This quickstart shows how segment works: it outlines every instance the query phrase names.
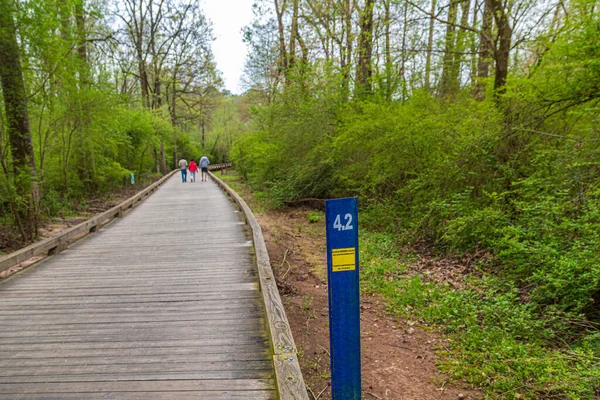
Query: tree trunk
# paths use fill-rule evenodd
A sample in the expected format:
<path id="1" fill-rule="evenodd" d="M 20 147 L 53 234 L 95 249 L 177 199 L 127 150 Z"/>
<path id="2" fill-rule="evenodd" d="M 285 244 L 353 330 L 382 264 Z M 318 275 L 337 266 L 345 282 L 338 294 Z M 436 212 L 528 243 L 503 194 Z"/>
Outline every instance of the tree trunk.
<path id="1" fill-rule="evenodd" d="M 24 241 L 30 241 L 37 236 L 37 228 L 39 197 L 39 191 L 37 183 L 36 168 L 27 108 L 27 99 L 19 56 L 19 48 L 17 40 L 15 23 L 13 17 L 13 4 L 11 0 L 0 0 L 0 75 L 7 119 L 7 125 L 13 165 L 13 176 L 17 193 L 24 201 L 25 206 L 19 210 L 25 233 Z"/>
<path id="2" fill-rule="evenodd" d="M 477 43 L 474 36 L 474 32 L 470 32 L 470 38 L 471 46 L 470 44 L 471 58 L 470 77 L 471 85 L 471 89 L 474 93 L 477 74 Z M 471 26 L 476 27 L 478 26 L 478 12 L 480 0 L 474 0 L 473 9 L 473 18 Z"/>
<path id="3" fill-rule="evenodd" d="M 164 141 L 165 140 L 161 139 L 160 152 L 160 171 L 164 176 L 167 172 L 167 167 L 166 163 L 165 148 Z"/>
<path id="4" fill-rule="evenodd" d="M 356 75 L 356 80 L 355 95 L 359 97 L 371 93 L 372 66 L 373 30 L 373 13 L 375 0 L 366 0 L 365 7 L 360 16 L 360 29 L 358 48 L 358 59 Z"/>
<path id="5" fill-rule="evenodd" d="M 201 146 L 204 152 L 205 146 L 205 122 L 204 115 L 202 115 L 200 120 L 201 134 Z"/>
<path id="6" fill-rule="evenodd" d="M 433 45 L 433 41 L 435 21 L 434 17 L 436 9 L 436 0 L 431 0 L 431 14 L 429 24 L 428 37 L 428 41 L 426 57 L 425 74 L 425 89 L 429 91 L 431 86 L 430 80 L 431 70 L 431 64 Z"/>
<path id="7" fill-rule="evenodd" d="M 461 68 L 464 57 L 464 53 L 466 49 L 466 40 L 468 32 L 464 28 L 460 28 L 457 34 L 454 57 L 451 73 L 451 77 L 450 81 L 451 85 L 451 92 L 456 94 L 460 89 L 460 84 Z M 461 0 L 461 18 L 460 25 L 466 27 L 470 24 L 468 19 L 470 6 L 470 0 Z"/>
<path id="8" fill-rule="evenodd" d="M 296 41 L 299 35 L 298 26 L 298 6 L 299 0 L 292 0 L 292 15 L 291 32 L 290 36 L 289 45 L 288 66 L 290 70 L 293 68 L 296 63 Z"/>
<path id="9" fill-rule="evenodd" d="M 479 57 L 477 69 L 477 81 L 475 87 L 475 98 L 482 101 L 485 97 L 485 81 L 488 77 L 490 64 L 492 57 L 493 45 L 491 41 L 491 34 L 493 22 L 492 3 L 493 0 L 484 0 L 484 8 L 482 20 L 482 25 L 479 46 Z"/>
<path id="10" fill-rule="evenodd" d="M 77 32 L 77 38 L 78 42 L 77 47 L 77 52 L 80 64 L 79 69 L 79 80 L 82 87 L 88 86 L 89 82 L 89 69 L 87 51 L 86 43 L 85 16 L 84 0 L 79 0 L 75 2 L 75 17 Z"/>
<path id="11" fill-rule="evenodd" d="M 441 96 L 446 96 L 453 93 L 453 87 L 455 86 L 453 80 L 452 72 L 454 68 L 454 54 L 456 42 L 456 22 L 458 14 L 458 10 L 459 0 L 451 0 L 448 12 L 448 21 L 445 39 L 445 52 L 443 58 L 443 66 L 439 92 Z"/>
<path id="12" fill-rule="evenodd" d="M 408 97 L 408 88 L 406 76 L 407 47 L 408 29 L 408 4 L 405 3 L 403 9 L 403 26 L 402 37 L 401 60 L 400 75 L 402 87 L 402 101 L 405 101 Z"/>
<path id="13" fill-rule="evenodd" d="M 283 3 L 280 7 L 279 0 L 275 0 L 275 8 L 277 16 L 278 27 L 279 41 L 279 73 L 283 74 L 287 73 L 288 65 L 288 57 L 286 48 L 285 37 L 284 25 L 283 20 L 283 15 L 285 11 L 286 4 L 286 0 L 283 0 Z"/>
<path id="14" fill-rule="evenodd" d="M 349 87 L 352 63 L 353 40 L 352 19 L 353 8 L 352 5 L 352 0 L 345 0 L 343 14 L 342 29 L 343 37 L 345 33 L 345 46 L 340 43 L 340 65 L 342 72 L 342 90 L 344 98 L 348 99 L 350 90 Z"/>
<path id="15" fill-rule="evenodd" d="M 160 167 L 159 156 L 159 152 L 157 148 L 155 146 L 153 150 L 154 165 L 154 169 L 156 173 L 160 173 L 161 172 Z"/>
<path id="16" fill-rule="evenodd" d="M 391 36 L 390 29 L 391 19 L 390 14 L 391 0 L 385 0 L 384 4 L 385 14 L 384 20 L 385 26 L 385 77 L 386 81 L 385 94 L 386 100 L 391 101 L 395 85 L 392 84 L 393 66 L 391 54 Z"/>
<path id="17" fill-rule="evenodd" d="M 502 0 L 493 0 L 494 8 L 493 13 L 498 32 L 497 44 L 494 60 L 495 58 L 495 70 L 494 91 L 496 95 L 501 94 L 505 92 L 505 85 L 508 73 L 509 59 L 512 36 L 512 29 L 509 22 L 507 13 L 504 9 Z"/>

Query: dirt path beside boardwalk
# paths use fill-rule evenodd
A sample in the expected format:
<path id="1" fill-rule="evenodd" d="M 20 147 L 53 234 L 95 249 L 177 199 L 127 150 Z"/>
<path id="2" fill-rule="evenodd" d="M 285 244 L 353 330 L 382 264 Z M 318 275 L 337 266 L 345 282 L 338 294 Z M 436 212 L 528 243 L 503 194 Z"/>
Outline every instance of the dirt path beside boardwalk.
<path id="1" fill-rule="evenodd" d="M 313 209 L 288 209 L 281 211 L 266 211 L 256 214 L 263 231 L 284 304 L 298 348 L 304 377 L 313 399 L 330 399 L 329 340 L 326 270 L 325 226 L 324 217 L 313 223 L 309 222 L 309 215 L 316 215 Z M 361 323 L 363 399 L 425 400 L 474 399 L 481 398 L 479 394 L 455 382 L 449 383 L 448 378 L 437 371 L 435 349 L 444 347 L 445 341 L 409 322 L 389 314 L 378 296 L 362 296 L 361 301 Z M 244 193 L 244 197 L 250 197 L 251 193 Z"/>

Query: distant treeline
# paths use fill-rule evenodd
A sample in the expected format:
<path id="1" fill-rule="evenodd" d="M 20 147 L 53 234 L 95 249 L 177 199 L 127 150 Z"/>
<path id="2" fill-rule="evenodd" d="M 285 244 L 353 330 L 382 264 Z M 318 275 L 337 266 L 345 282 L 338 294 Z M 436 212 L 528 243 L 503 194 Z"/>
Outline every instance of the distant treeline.
<path id="1" fill-rule="evenodd" d="M 35 238 L 39 224 L 47 217 L 72 208 L 77 201 L 105 193 L 126 183 L 132 171 L 141 181 L 174 168 L 179 157 L 199 157 L 203 151 L 220 158 L 227 151 L 217 146 L 226 139 L 211 136 L 213 114 L 218 105 L 225 100 L 221 91 L 221 80 L 214 64 L 211 50 L 212 34 L 210 24 L 202 14 L 198 1 L 152 1 L 123 0 L 118 2 L 78 0 L 38 1 L 0 0 L 0 159 L 2 166 L 0 177 L 0 217 L 3 228 L 2 240 L 28 242 Z"/>

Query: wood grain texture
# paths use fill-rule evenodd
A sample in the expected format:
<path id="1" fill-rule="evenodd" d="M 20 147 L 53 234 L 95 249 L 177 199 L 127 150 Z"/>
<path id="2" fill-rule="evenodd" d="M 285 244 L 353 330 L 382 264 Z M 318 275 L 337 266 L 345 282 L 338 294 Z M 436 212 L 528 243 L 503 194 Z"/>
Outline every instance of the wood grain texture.
<path id="1" fill-rule="evenodd" d="M 188 399 L 273 399 L 277 397 L 275 373 L 263 299 L 259 289 L 259 272 L 253 257 L 252 239 L 248 234 L 241 214 L 214 182 L 182 183 L 177 173 L 130 211 L 67 249 L 0 283 L 0 399 Z"/>
<path id="2" fill-rule="evenodd" d="M 241 210 L 252 232 L 256 263 L 258 267 L 260 286 L 264 301 L 267 315 L 269 332 L 271 338 L 278 393 L 282 399 L 300 399 L 305 400 L 309 399 L 298 361 L 297 350 L 285 311 L 272 270 L 268 253 L 261 228 L 247 204 L 236 192 L 210 172 L 211 177 L 225 191 Z"/>
<path id="3" fill-rule="evenodd" d="M 76 237 L 97 231 L 101 226 L 117 216 L 121 216 L 123 212 L 131 207 L 154 191 L 178 171 L 172 171 L 172 172 L 134 196 L 118 205 L 84 222 L 66 230 L 57 235 L 34 244 L 0 258 L 0 272 L 4 271 L 33 257 L 44 255 L 54 255 L 66 248 L 67 244 Z"/>

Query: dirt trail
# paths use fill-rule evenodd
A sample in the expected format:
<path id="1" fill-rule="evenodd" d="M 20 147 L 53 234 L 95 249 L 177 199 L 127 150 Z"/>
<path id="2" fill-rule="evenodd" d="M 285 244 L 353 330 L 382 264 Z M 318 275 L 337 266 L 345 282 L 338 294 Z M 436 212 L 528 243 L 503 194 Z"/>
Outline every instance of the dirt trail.
<path id="1" fill-rule="evenodd" d="M 328 308 L 327 304 L 325 231 L 324 218 L 315 223 L 309 223 L 310 209 L 256 213 L 262 228 L 282 297 L 298 348 L 303 373 L 313 399 L 330 399 Z M 477 393 L 459 385 L 455 382 L 448 383 L 448 378 L 437 371 L 434 349 L 444 347 L 444 341 L 412 324 L 386 312 L 385 307 L 377 296 L 369 297 L 363 296 L 361 300 L 361 323 L 363 399 L 387 399 L 418 400 L 431 399 L 475 399 L 480 397 Z"/>

